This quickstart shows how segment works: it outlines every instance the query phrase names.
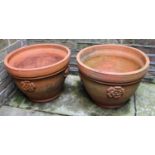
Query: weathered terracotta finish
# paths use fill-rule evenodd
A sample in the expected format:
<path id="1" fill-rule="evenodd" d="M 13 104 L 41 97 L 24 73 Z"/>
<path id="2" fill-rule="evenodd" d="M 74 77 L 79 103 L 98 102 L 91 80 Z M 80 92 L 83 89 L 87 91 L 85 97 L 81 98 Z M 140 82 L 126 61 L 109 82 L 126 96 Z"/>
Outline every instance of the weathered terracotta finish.
<path id="1" fill-rule="evenodd" d="M 141 51 L 135 48 L 130 47 L 122 45 L 108 44 L 103 45 L 97 45 L 85 48 L 80 51 L 77 56 L 77 59 L 80 75 L 87 92 L 94 101 L 98 105 L 104 108 L 117 108 L 123 106 L 134 93 L 136 90 L 141 80 L 146 73 L 149 66 L 149 58 Z"/>
<path id="2" fill-rule="evenodd" d="M 62 91 L 64 80 L 67 75 L 68 71 L 68 67 L 70 55 L 70 50 L 66 47 L 61 45 L 55 44 L 37 44 L 35 45 L 27 46 L 16 50 L 7 55 L 4 61 L 7 70 L 15 80 L 16 83 L 19 89 L 31 100 L 35 102 L 46 102 L 52 100 L 57 97 L 58 97 L 61 91 Z"/>

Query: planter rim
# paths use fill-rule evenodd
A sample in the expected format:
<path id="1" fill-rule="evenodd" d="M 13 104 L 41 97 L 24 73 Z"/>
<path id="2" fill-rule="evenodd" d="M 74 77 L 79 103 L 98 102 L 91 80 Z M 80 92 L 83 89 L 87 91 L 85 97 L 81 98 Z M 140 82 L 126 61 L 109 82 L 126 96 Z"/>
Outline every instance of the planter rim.
<path id="1" fill-rule="evenodd" d="M 100 74 L 111 75 L 116 76 L 123 75 L 127 76 L 125 75 L 132 75 L 136 74 L 140 72 L 142 72 L 148 68 L 150 63 L 150 61 L 147 55 L 140 50 L 136 48 L 120 44 L 103 44 L 99 45 L 95 45 L 84 48 L 78 53 L 76 59 L 77 57 L 77 62 L 82 66 L 88 70 L 89 70 L 96 73 Z M 144 66 L 139 69 L 136 69 L 138 70 L 123 73 L 111 72 L 104 72 L 106 71 L 100 72 L 98 71 L 90 67 L 89 67 L 82 62 L 80 58 L 81 54 L 86 50 L 93 48 L 100 47 L 111 47 L 109 46 L 114 47 L 123 47 L 127 49 L 131 49 L 138 52 L 144 57 L 146 62 Z"/>
<path id="2" fill-rule="evenodd" d="M 30 80 L 37 80 L 46 78 L 53 77 L 59 74 L 60 74 L 68 69 L 68 66 L 67 66 L 62 69 L 54 73 L 47 75 L 40 76 L 36 77 L 24 77 L 12 76 L 16 79 L 24 80 L 22 79 Z M 64 72 L 64 74 L 65 74 L 65 73 Z"/>
<path id="3" fill-rule="evenodd" d="M 65 46 L 60 44 L 55 44 L 51 43 L 47 44 L 49 43 L 41 43 L 43 44 L 39 44 L 27 45 L 23 47 L 19 48 L 15 50 L 14 50 L 5 57 L 4 62 L 5 66 L 6 66 L 11 69 L 15 71 L 20 71 L 18 70 L 25 71 L 37 71 L 50 68 L 51 67 L 53 67 L 57 65 L 66 61 L 69 57 L 71 53 L 69 48 Z M 16 53 L 17 53 L 25 49 L 30 49 L 36 47 L 41 47 L 43 46 L 52 46 L 50 47 L 54 46 L 64 48 L 67 52 L 66 56 L 61 60 L 51 65 L 49 65 L 37 68 L 26 69 L 14 67 L 12 66 L 8 63 L 8 59 Z"/>

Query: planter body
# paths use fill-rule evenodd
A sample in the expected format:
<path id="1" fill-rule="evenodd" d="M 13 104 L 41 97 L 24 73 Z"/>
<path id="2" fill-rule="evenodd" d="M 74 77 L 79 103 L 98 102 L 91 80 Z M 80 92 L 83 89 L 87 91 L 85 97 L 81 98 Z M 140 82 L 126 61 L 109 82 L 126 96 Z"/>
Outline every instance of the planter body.
<path id="1" fill-rule="evenodd" d="M 77 58 L 78 65 L 81 78 L 86 90 L 92 99 L 98 105 L 104 108 L 118 108 L 124 105 L 135 92 L 141 80 L 146 73 L 149 66 L 149 59 L 144 53 L 137 49 L 121 45 L 114 45 L 108 44 L 106 45 L 97 45 L 93 46 L 83 49 L 78 53 Z"/>
<path id="2" fill-rule="evenodd" d="M 21 91 L 31 100 L 34 102 L 47 102 L 59 96 L 63 88 L 64 81 L 66 76 L 67 76 L 68 70 L 68 66 L 70 54 L 70 50 L 66 47 L 61 45 L 53 44 L 36 44 L 38 45 L 33 45 L 21 48 L 16 50 L 12 52 L 8 55 L 7 56 L 4 61 L 6 68 L 11 75 L 14 79 L 16 84 Z"/>

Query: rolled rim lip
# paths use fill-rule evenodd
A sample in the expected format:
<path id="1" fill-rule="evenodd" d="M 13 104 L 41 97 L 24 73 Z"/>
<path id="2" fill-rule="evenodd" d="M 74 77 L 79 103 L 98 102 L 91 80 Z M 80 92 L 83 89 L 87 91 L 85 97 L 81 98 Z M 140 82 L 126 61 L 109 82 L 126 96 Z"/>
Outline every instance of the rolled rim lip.
<path id="1" fill-rule="evenodd" d="M 120 75 L 129 75 L 136 74 L 143 71 L 149 67 L 150 60 L 149 59 L 147 55 L 140 50 L 136 48 L 124 45 L 118 44 L 103 44 L 101 45 L 95 45 L 84 48 L 81 50 L 80 51 L 77 55 L 77 61 L 79 64 L 87 69 L 92 71 L 96 73 L 102 74 L 113 75 L 117 75 L 115 76 Z M 111 72 L 100 72 L 90 67 L 89 67 L 83 63 L 82 62 L 80 59 L 81 54 L 86 50 L 89 49 L 96 47 L 109 47 L 107 46 L 120 47 L 124 47 L 129 49 L 133 49 L 135 52 L 135 50 L 141 54 L 145 58 L 146 62 L 144 66 L 137 70 L 123 73 Z"/>
<path id="2" fill-rule="evenodd" d="M 69 57 L 71 53 L 69 48 L 63 45 L 59 44 L 55 44 L 51 43 L 52 44 L 37 44 L 25 46 L 17 49 L 10 53 L 5 57 L 4 62 L 5 66 L 13 70 L 20 71 L 18 70 L 25 71 L 36 71 L 49 68 L 52 67 L 53 67 L 61 63 L 66 61 Z M 67 53 L 67 55 L 61 60 L 51 65 L 49 65 L 37 68 L 32 68 L 28 69 L 18 68 L 12 66 L 8 63 L 8 59 L 13 55 L 18 52 L 23 50 L 24 49 L 36 47 L 40 47 L 41 46 L 54 46 L 61 47 L 65 49 L 66 49 Z"/>

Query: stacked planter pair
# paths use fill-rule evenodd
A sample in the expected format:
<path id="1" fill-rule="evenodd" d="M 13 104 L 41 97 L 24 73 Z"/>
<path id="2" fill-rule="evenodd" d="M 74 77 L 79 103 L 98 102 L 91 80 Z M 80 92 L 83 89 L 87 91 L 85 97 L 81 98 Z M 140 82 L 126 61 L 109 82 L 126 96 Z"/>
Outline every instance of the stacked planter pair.
<path id="1" fill-rule="evenodd" d="M 117 108 L 123 106 L 134 93 L 136 90 L 141 80 L 146 73 L 149 66 L 149 59 L 143 52 L 139 50 L 134 48 L 121 45 L 114 45 L 108 44 L 106 45 L 97 45 L 85 48 L 80 51 L 77 55 L 77 59 L 80 76 L 84 85 L 86 90 L 94 102 L 98 105 L 104 108 Z M 14 51 L 7 55 L 4 61 L 7 70 L 11 75 L 14 79 L 17 86 L 31 101 L 36 102 L 47 102 L 52 100 L 59 96 L 63 88 L 64 81 L 68 73 L 68 68 L 70 57 L 71 51 L 66 47 L 61 45 L 55 44 L 38 44 L 20 48 Z"/>

